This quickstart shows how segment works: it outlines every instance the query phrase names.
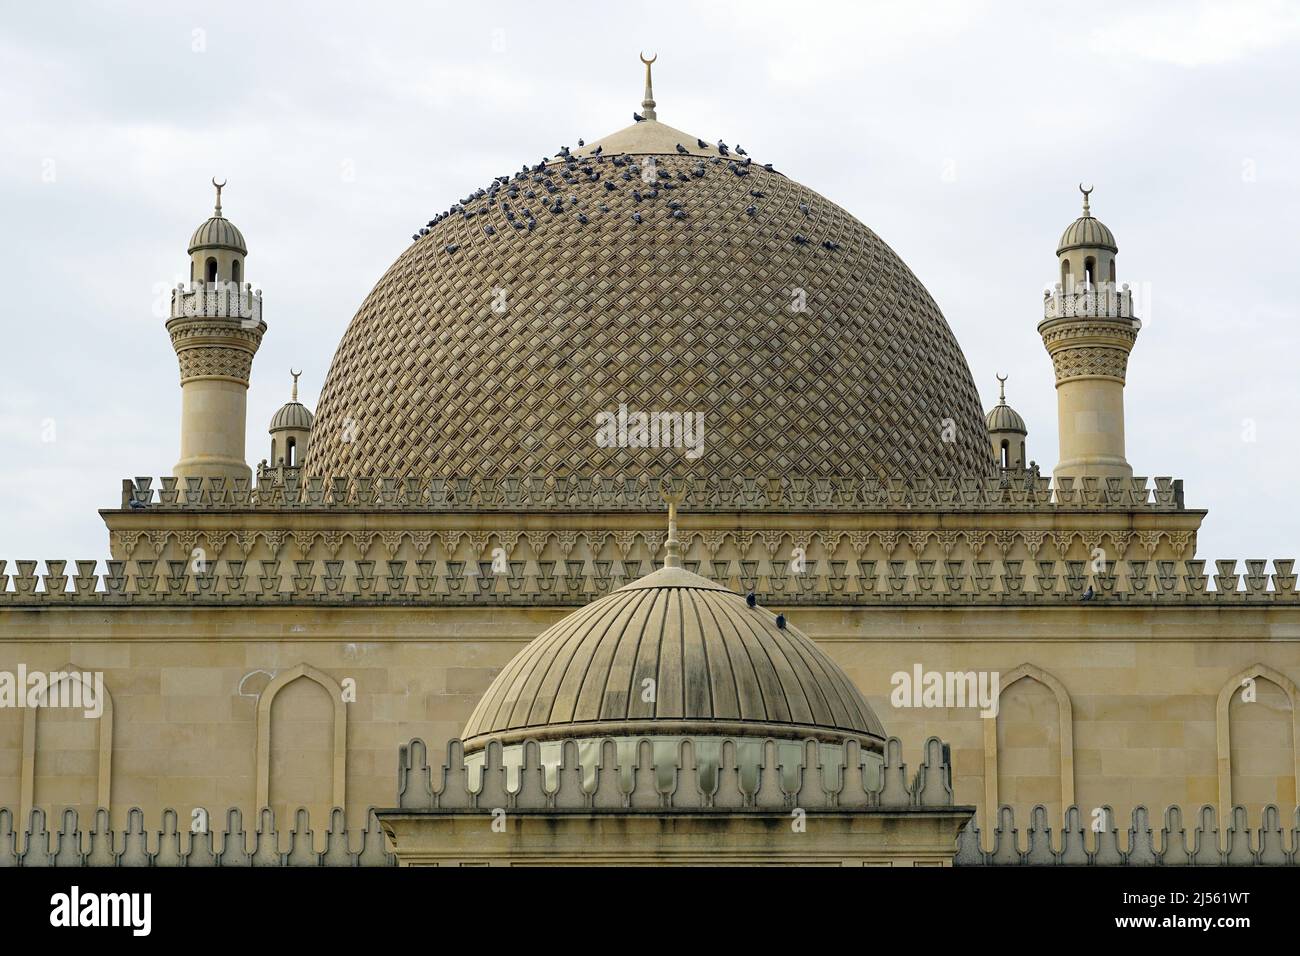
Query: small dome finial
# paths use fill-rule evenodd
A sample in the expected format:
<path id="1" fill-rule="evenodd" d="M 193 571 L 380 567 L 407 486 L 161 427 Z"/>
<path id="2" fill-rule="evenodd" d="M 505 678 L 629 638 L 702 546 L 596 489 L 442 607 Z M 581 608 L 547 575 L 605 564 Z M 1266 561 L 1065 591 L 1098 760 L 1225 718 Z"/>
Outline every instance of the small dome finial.
<path id="1" fill-rule="evenodd" d="M 1005 384 L 1008 378 L 1009 377 L 994 373 L 1000 384 L 1000 392 L 999 405 L 1006 405 L 1005 394 Z"/>
<path id="2" fill-rule="evenodd" d="M 655 108 L 656 104 L 653 96 L 651 67 L 653 63 L 657 61 L 657 53 L 648 60 L 642 52 L 639 59 L 645 66 L 645 85 L 644 98 L 642 104 L 642 114 L 645 119 L 656 120 L 657 116 Z"/>
<path id="3" fill-rule="evenodd" d="M 672 491 L 670 485 L 665 481 L 661 483 L 660 494 L 668 506 L 668 532 L 665 544 L 666 550 L 664 568 L 682 568 L 681 546 L 677 534 L 677 506 L 685 497 L 685 486 L 676 491 Z"/>
<path id="4" fill-rule="evenodd" d="M 294 402 L 298 401 L 298 380 L 302 373 L 302 370 L 293 370 L 292 367 L 290 371 L 293 380 L 291 394 L 291 401 Z"/>
<path id="5" fill-rule="evenodd" d="M 1089 198 L 1090 194 L 1095 187 L 1090 186 L 1086 190 L 1081 181 L 1078 188 L 1083 195 L 1083 217 L 1091 217 Z"/>
<path id="6" fill-rule="evenodd" d="M 216 190 L 216 198 L 214 216 L 219 218 L 223 218 L 221 202 L 221 192 L 227 183 L 227 181 L 223 181 L 219 184 L 213 176 L 212 183 Z"/>

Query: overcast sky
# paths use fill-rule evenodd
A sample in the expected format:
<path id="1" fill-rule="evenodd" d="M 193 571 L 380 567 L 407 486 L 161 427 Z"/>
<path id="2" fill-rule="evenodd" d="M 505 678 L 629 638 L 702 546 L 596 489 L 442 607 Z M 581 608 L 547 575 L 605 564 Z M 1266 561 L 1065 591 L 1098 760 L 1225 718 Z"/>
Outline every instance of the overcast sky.
<path id="1" fill-rule="evenodd" d="M 642 96 L 638 50 L 659 52 L 654 82 L 660 120 L 707 139 L 734 142 L 851 211 L 892 245 L 934 295 L 963 347 L 987 408 L 996 400 L 995 372 L 1009 373 L 1008 398 L 1029 422 L 1029 454 L 1049 472 L 1057 457 L 1052 366 L 1036 333 L 1043 289 L 1056 275 L 1055 240 L 1079 212 L 1078 181 L 1094 183 L 1093 210 L 1117 235 L 1119 279 L 1139 289 L 1144 324 L 1130 363 L 1127 393 L 1128 456 L 1137 474 L 1183 477 L 1188 507 L 1209 508 L 1199 547 L 1202 558 L 1300 556 L 1297 263 L 1300 259 L 1300 4 L 1280 2 L 862 3 L 539 4 L 173 3 L 7 4 L 0 18 L 0 271 L 5 301 L 0 395 L 0 558 L 103 558 L 108 538 L 96 508 L 117 506 L 121 477 L 168 474 L 178 455 L 179 371 L 158 309 L 167 289 L 188 274 L 187 238 L 212 209 L 211 176 L 228 179 L 223 209 L 249 242 L 247 277 L 264 290 L 268 331 L 253 368 L 249 405 L 249 464 L 267 456 L 266 422 L 289 394 L 289 366 L 303 368 L 302 399 L 312 406 L 338 340 L 362 299 L 426 219 L 495 175 L 627 125 Z"/>

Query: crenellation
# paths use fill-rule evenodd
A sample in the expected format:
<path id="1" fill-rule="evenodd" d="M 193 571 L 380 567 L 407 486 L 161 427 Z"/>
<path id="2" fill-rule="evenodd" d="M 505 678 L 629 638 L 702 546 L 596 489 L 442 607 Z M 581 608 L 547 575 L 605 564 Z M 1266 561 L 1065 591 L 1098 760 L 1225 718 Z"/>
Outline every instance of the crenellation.
<path id="1" fill-rule="evenodd" d="M 1084 809 L 1073 805 L 1065 811 L 1065 825 L 1055 834 L 1044 806 L 1032 807 L 1029 828 L 1023 835 L 1016 825 L 1016 812 L 1006 804 L 999 809 L 988 850 L 981 841 L 981 829 L 973 819 L 960 834 L 953 863 L 958 866 L 1045 866 L 1059 865 L 1110 866 L 1300 866 L 1300 807 L 1295 808 L 1291 829 L 1283 831 L 1279 807 L 1272 805 L 1263 808 L 1260 827 L 1250 828 L 1246 809 L 1238 805 L 1230 809 L 1230 823 L 1221 834 L 1215 806 L 1205 805 L 1197 810 L 1193 829 L 1184 827 L 1182 807 L 1170 806 L 1164 810 L 1159 828 L 1153 827 L 1147 806 L 1134 806 L 1127 825 L 1121 830 L 1122 823 L 1109 806 L 1099 807 L 1107 824 L 1099 830 L 1083 826 Z"/>
<path id="2" fill-rule="evenodd" d="M 1182 482 L 1166 477 L 1058 478 L 1011 476 L 960 478 L 857 478 L 845 476 L 767 478 L 765 495 L 755 492 L 759 479 L 744 478 L 725 483 L 714 477 L 689 481 L 649 476 L 623 478 L 540 476 L 496 480 L 489 477 L 449 477 L 425 481 L 412 477 L 337 477 L 301 476 L 297 468 L 260 468 L 256 485 L 245 477 L 186 477 L 182 486 L 175 477 L 164 477 L 156 490 L 150 477 L 123 481 L 121 510 L 304 510 L 411 511 L 653 510 L 659 506 L 659 488 L 680 486 L 684 508 L 693 512 L 740 511 L 1026 511 L 1096 510 L 1183 511 Z"/>
<path id="3" fill-rule="evenodd" d="M 16 560 L 14 575 L 0 575 L 0 602 L 18 606 L 56 603 L 257 603 L 261 602 L 546 605 L 580 605 L 662 567 L 662 557 L 642 542 L 647 558 L 599 558 L 600 541 L 578 537 L 567 560 L 549 559 L 543 539 L 519 537 L 519 551 L 498 570 L 487 556 L 455 557 L 454 534 L 444 540 L 435 532 L 431 558 L 384 560 L 329 556 L 346 552 L 342 543 L 309 538 L 299 543 L 304 557 L 287 562 L 274 558 L 260 542 L 250 559 L 234 548 L 228 557 L 196 559 L 138 557 L 105 561 L 105 572 L 96 575 L 97 561 L 76 560 L 76 575 L 66 574 L 68 561 L 46 560 L 44 573 L 38 573 L 39 561 Z M 796 605 L 843 603 L 853 605 L 983 603 L 1071 603 L 1085 599 L 1099 606 L 1130 602 L 1181 603 L 1300 602 L 1293 559 L 1262 560 L 1249 558 L 1242 574 L 1235 559 L 1215 561 L 1216 573 L 1207 575 L 1204 559 L 1148 559 L 1141 549 L 1123 558 L 1026 560 L 1020 556 L 925 558 L 923 546 L 884 560 L 888 542 L 877 542 L 882 557 L 847 560 L 806 553 L 802 571 L 792 571 L 792 550 L 787 537 L 775 553 L 739 560 L 728 554 L 715 560 L 687 559 L 683 565 L 727 587 L 736 583 L 765 603 Z"/>

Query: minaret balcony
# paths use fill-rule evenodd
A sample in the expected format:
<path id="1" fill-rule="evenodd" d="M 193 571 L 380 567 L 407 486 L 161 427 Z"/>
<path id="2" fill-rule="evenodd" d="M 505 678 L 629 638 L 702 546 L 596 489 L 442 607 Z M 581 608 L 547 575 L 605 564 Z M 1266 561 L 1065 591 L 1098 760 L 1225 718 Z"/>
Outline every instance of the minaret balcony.
<path id="1" fill-rule="evenodd" d="M 172 319 L 189 317 L 241 319 L 251 325 L 258 325 L 262 319 L 262 290 L 253 290 L 250 283 L 219 282 L 194 282 L 187 288 L 181 283 L 172 291 L 170 311 Z"/>
<path id="2" fill-rule="evenodd" d="M 1044 293 L 1044 319 L 1075 318 L 1133 319 L 1132 293 L 1127 283 L 1118 289 L 1111 283 L 1100 283 L 1094 286 L 1066 291 L 1058 284 L 1055 289 Z"/>

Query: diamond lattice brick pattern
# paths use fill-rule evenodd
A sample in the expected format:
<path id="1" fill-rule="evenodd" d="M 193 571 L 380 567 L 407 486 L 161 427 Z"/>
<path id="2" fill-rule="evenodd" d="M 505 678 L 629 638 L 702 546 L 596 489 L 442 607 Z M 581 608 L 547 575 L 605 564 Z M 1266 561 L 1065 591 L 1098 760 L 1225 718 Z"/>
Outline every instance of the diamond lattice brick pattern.
<path id="1" fill-rule="evenodd" d="M 740 177 L 725 164 L 705 163 L 706 174 L 649 196 L 638 176 L 626 183 L 608 158 L 589 164 L 599 177 L 564 183 L 561 163 L 546 167 L 565 209 L 554 215 L 544 183 L 519 180 L 519 197 L 506 200 L 520 222 L 536 216 L 534 229 L 515 230 L 503 213 L 503 195 L 469 204 L 470 218 L 453 213 L 404 251 L 364 302 L 340 343 L 322 392 L 306 464 L 308 474 L 433 477 L 454 475 L 667 473 L 729 480 L 739 475 L 952 476 L 990 474 L 992 463 L 982 411 L 964 356 L 938 308 L 911 271 L 870 229 L 814 192 L 756 166 Z M 634 411 L 704 412 L 704 456 L 692 461 L 679 449 L 600 448 L 596 441 L 596 414 L 616 411 L 621 402 Z M 689 174 L 698 160 L 664 155 L 659 168 Z M 807 312 L 791 311 L 796 288 L 805 291 Z M 956 441 L 943 441 L 944 419 L 952 419 Z M 506 311 L 492 309 L 499 288 L 506 291 Z M 678 202 L 685 218 L 673 218 L 669 201 Z"/>

